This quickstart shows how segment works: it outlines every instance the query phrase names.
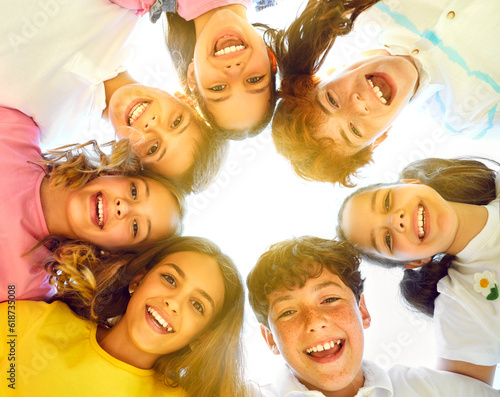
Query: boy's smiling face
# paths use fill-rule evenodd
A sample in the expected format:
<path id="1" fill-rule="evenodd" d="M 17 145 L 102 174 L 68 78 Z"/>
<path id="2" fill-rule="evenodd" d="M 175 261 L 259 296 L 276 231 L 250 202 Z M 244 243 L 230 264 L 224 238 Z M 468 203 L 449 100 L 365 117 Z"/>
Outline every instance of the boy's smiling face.
<path id="1" fill-rule="evenodd" d="M 261 331 L 270 349 L 276 354 L 281 354 L 292 369 L 296 377 L 310 390 L 318 390 L 328 395 L 333 392 L 351 389 L 356 392 L 364 383 L 363 374 L 361 365 L 364 345 L 363 329 L 370 325 L 370 317 L 362 295 L 359 304 L 352 291 L 338 277 L 325 268 L 319 277 L 308 279 L 303 287 L 292 290 L 283 289 L 269 293 L 269 313 L 268 318 L 269 328 L 261 324 Z"/>

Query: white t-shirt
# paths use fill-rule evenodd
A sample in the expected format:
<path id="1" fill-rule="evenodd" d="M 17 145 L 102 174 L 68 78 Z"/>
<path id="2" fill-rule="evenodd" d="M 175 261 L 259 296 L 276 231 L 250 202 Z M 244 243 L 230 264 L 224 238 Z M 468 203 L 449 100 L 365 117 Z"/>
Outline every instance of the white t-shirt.
<path id="1" fill-rule="evenodd" d="M 381 23 L 382 32 L 377 39 L 392 55 L 411 55 L 420 71 L 419 87 L 412 101 L 421 105 L 424 100 L 431 115 L 441 121 L 448 130 L 478 138 L 483 136 L 500 138 L 500 46 L 497 41 L 500 36 L 500 2 L 496 0 L 424 0 L 398 1 L 384 0 L 373 7 L 370 11 Z"/>
<path id="2" fill-rule="evenodd" d="M 65 144 L 96 139 L 104 142 L 115 138 L 110 125 L 101 126 L 101 117 L 105 104 L 104 81 L 114 77 L 125 70 L 124 63 L 131 54 L 128 39 L 139 18 L 134 15 L 135 10 L 127 10 L 107 0 L 25 0 L 4 2 L 0 18 L 0 83 L 0 106 L 17 109 L 34 119 L 41 131 L 41 145 L 49 143 L 51 148 Z M 102 132 L 109 134 L 103 139 Z"/>
<path id="3" fill-rule="evenodd" d="M 500 219 L 499 198 L 484 207 L 488 210 L 488 219 L 486 225 L 481 231 L 456 257 L 448 271 L 448 275 L 439 281 L 438 286 L 439 295 L 435 302 L 435 310 L 434 317 L 437 333 L 438 352 L 441 357 L 452 360 L 463 361 L 479 365 L 495 365 L 500 362 L 500 297 L 491 289 L 496 287 L 498 292 L 500 269 Z M 483 284 L 485 288 L 480 288 L 481 280 Z"/>
<path id="4" fill-rule="evenodd" d="M 362 364 L 365 381 L 363 386 L 354 397 L 432 397 L 455 396 L 480 397 L 489 397 L 498 396 L 498 392 L 482 382 L 472 378 L 454 373 L 423 368 L 415 368 L 398 365 L 386 371 L 372 362 L 364 360 Z M 324 397 L 324 393 L 314 390 L 309 390 L 296 378 L 288 367 L 283 367 L 280 372 L 275 383 L 253 387 L 257 396 L 266 397 Z"/>

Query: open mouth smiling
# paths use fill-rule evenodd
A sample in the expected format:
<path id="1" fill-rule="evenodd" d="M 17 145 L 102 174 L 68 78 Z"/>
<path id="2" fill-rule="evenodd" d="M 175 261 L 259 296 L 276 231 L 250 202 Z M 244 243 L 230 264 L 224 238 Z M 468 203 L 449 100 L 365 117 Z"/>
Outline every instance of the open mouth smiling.
<path id="1" fill-rule="evenodd" d="M 305 353 L 312 357 L 317 358 L 322 358 L 336 355 L 342 348 L 345 342 L 344 339 L 331 340 L 331 341 L 319 344 L 306 349 Z"/>
<path id="2" fill-rule="evenodd" d="M 425 238 L 426 234 L 425 228 L 426 224 L 426 214 L 424 206 L 421 204 L 418 205 L 417 219 L 417 223 L 418 229 L 417 227 L 418 233 L 418 237 L 421 241 Z"/>
<path id="3" fill-rule="evenodd" d="M 127 124 L 130 126 L 134 124 L 144 113 L 149 106 L 150 102 L 148 101 L 142 101 L 133 106 L 128 115 L 127 120 Z"/>
<path id="4" fill-rule="evenodd" d="M 392 97 L 392 89 L 388 82 L 384 78 L 380 76 L 372 75 L 365 76 L 365 77 L 369 85 L 380 102 L 385 105 L 389 105 L 391 101 Z"/>
<path id="5" fill-rule="evenodd" d="M 154 325 L 159 328 L 162 332 L 169 333 L 174 333 L 175 331 L 173 328 L 173 326 L 169 324 L 165 318 L 156 310 L 153 307 L 147 306 L 147 312 Z"/>
<path id="6" fill-rule="evenodd" d="M 95 196 L 95 202 L 94 200 L 95 210 L 95 218 L 93 218 L 93 222 L 102 230 L 106 224 L 108 216 L 107 211 L 107 201 L 105 197 L 102 192 L 98 192 Z"/>
<path id="7" fill-rule="evenodd" d="M 213 56 L 218 57 L 228 54 L 236 54 L 246 49 L 247 47 L 243 41 L 243 40 L 234 35 L 230 34 L 226 34 L 220 38 L 215 42 Z"/>

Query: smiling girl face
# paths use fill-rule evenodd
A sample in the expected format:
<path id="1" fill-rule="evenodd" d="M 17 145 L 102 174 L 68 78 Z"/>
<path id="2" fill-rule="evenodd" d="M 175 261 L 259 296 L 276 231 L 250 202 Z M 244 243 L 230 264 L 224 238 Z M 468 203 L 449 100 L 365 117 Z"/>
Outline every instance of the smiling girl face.
<path id="1" fill-rule="evenodd" d="M 181 349 L 200 336 L 223 306 L 224 298 L 224 283 L 222 275 L 216 260 L 207 255 L 195 252 L 180 252 L 169 255 L 144 276 L 137 277 L 130 285 L 134 290 L 128 305 L 127 310 L 120 323 L 126 326 L 126 336 L 134 347 L 140 351 L 158 357 Z"/>
<path id="2" fill-rule="evenodd" d="M 366 58 L 335 74 L 330 78 L 319 83 L 316 94 L 316 103 L 324 121 L 317 129 L 315 137 L 320 138 L 326 137 L 334 140 L 346 155 L 353 154 L 372 143 L 385 132 L 413 95 L 418 81 L 418 72 L 414 64 L 406 58 L 398 56 L 383 55 Z"/>
<path id="3" fill-rule="evenodd" d="M 134 151 L 138 154 L 146 168 L 166 177 L 174 178 L 183 175 L 192 165 L 198 149 L 196 144 L 201 140 L 202 130 L 194 110 L 183 102 L 163 90 L 138 84 L 130 84 L 122 87 L 115 92 L 111 98 L 109 106 L 109 119 L 116 132 L 117 138 L 129 138 Z"/>
<path id="4" fill-rule="evenodd" d="M 341 222 L 343 231 L 347 239 L 356 244 L 364 251 L 388 258 L 403 261 L 409 261 L 427 258 L 439 253 L 447 252 L 457 237 L 458 223 L 457 215 L 449 203 L 440 196 L 434 189 L 422 184 L 407 183 L 405 184 L 393 185 L 366 191 L 358 195 L 353 196 L 346 204 L 341 215 Z"/>
<path id="5" fill-rule="evenodd" d="M 169 190 L 157 181 L 148 178 L 113 176 L 103 176 L 93 180 L 80 189 L 71 192 L 68 199 L 66 210 L 66 215 L 71 238 L 85 240 L 93 243 L 104 249 L 113 250 L 124 248 L 135 249 L 171 235 L 177 228 L 180 218 L 177 201 Z"/>
<path id="6" fill-rule="evenodd" d="M 223 9 L 213 14 L 197 38 L 194 54 L 194 61 L 190 64 L 188 72 L 188 80 L 191 87 L 196 87 L 204 101 L 207 110 L 213 117 L 218 126 L 225 129 L 249 129 L 254 126 L 264 117 L 270 106 L 271 88 L 271 68 L 266 46 L 255 28 L 246 20 L 232 11 Z"/>

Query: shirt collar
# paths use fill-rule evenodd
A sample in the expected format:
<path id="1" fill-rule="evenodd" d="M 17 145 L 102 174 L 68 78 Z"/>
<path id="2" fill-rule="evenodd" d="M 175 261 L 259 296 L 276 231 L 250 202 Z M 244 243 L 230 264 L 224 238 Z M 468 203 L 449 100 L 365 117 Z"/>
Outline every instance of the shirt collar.
<path id="1" fill-rule="evenodd" d="M 393 397 L 393 390 L 392 383 L 387 373 L 380 367 L 374 363 L 364 360 L 362 364 L 364 378 L 365 378 L 364 386 L 360 388 L 355 397 L 362 397 L 366 396 L 373 397 Z M 290 368 L 287 366 L 280 369 L 278 372 L 276 388 L 278 392 L 278 396 L 289 397 L 325 397 L 323 393 L 315 390 L 308 390 L 294 375 Z"/>

